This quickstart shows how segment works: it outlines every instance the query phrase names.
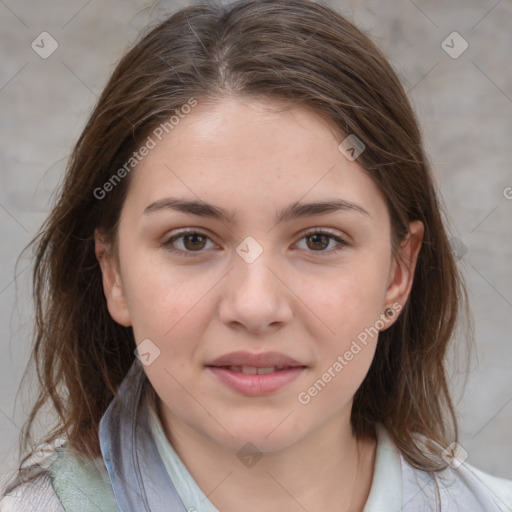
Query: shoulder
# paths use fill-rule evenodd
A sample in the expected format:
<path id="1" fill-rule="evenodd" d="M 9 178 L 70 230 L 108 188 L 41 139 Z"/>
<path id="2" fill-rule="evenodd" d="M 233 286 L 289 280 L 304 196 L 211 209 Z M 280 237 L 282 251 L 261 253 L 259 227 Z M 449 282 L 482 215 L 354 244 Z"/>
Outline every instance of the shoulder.
<path id="1" fill-rule="evenodd" d="M 500 509 L 507 512 L 512 512 L 512 480 L 507 479 L 488 474 L 468 464 L 466 467 L 480 483 L 483 488 L 493 496 Z"/>
<path id="2" fill-rule="evenodd" d="M 35 510 L 42 512 L 65 512 L 61 502 L 56 493 L 52 485 L 51 476 L 50 472 L 40 466 L 32 466 L 25 469 L 23 473 L 10 483 L 5 492 L 0 498 L 0 512 L 32 512 Z"/>
<path id="3" fill-rule="evenodd" d="M 446 469 L 438 472 L 427 472 L 413 467 L 401 456 L 403 480 L 403 494 L 404 512 L 411 512 L 415 510 L 439 510 L 443 511 L 459 510 L 470 510 L 474 512 L 512 512 L 512 480 L 497 477 L 486 473 L 475 468 L 466 462 L 449 465 Z"/>
<path id="4" fill-rule="evenodd" d="M 48 457 L 43 460 L 24 469 L 24 473 L 9 485 L 0 503 L 0 512 L 53 512 L 102 510 L 104 512 L 119 512 L 108 474 L 101 457 L 97 459 L 93 459 L 78 455 L 64 446 L 54 450 L 52 458 Z"/>
<path id="5" fill-rule="evenodd" d="M 61 502 L 66 510 L 80 511 L 101 510 L 105 512 L 119 512 L 108 473 L 104 464 L 102 457 L 92 458 L 86 457 L 71 450 L 64 446 L 58 453 L 58 457 L 49 469 L 52 477 L 52 484 Z"/>

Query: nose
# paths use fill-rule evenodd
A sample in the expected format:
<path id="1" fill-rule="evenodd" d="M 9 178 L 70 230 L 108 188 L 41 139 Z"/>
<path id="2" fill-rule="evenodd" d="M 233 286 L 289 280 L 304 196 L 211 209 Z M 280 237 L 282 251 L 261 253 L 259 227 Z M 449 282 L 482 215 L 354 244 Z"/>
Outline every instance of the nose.
<path id="1" fill-rule="evenodd" d="M 232 267 L 225 278 L 219 306 L 219 316 L 222 322 L 232 328 L 258 333 L 272 332 L 288 323 L 293 316 L 293 294 L 286 282 L 287 280 L 280 266 L 270 256 L 270 251 L 263 251 L 255 260 L 250 263 L 237 254 Z"/>

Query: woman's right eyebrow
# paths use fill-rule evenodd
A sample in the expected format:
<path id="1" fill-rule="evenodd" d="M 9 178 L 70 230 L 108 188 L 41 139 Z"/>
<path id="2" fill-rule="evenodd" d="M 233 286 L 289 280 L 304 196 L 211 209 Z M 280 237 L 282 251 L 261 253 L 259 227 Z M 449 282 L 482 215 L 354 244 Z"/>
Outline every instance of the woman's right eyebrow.
<path id="1" fill-rule="evenodd" d="M 186 214 L 203 217 L 207 217 L 219 220 L 229 224 L 236 224 L 237 212 L 230 212 L 220 207 L 202 200 L 181 198 L 163 198 L 152 203 L 144 209 L 143 215 L 147 215 L 168 210 L 178 211 Z M 370 213 L 358 204 L 344 199 L 336 198 L 336 199 L 304 203 L 298 202 L 293 203 L 276 213 L 276 223 L 285 222 L 295 219 L 318 215 L 325 215 L 344 211 L 355 212 L 371 217 Z"/>

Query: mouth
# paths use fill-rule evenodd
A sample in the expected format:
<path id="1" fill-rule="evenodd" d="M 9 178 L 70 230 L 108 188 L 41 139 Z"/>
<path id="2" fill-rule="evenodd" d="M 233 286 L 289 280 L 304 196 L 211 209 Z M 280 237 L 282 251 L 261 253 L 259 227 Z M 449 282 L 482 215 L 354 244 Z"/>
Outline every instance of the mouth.
<path id="1" fill-rule="evenodd" d="M 225 368 L 229 368 L 239 372 L 250 374 L 254 374 L 261 370 L 267 373 L 271 373 L 271 371 L 281 370 L 286 368 L 304 366 L 304 365 L 291 357 L 285 354 L 279 352 L 271 351 L 255 353 L 248 351 L 236 351 L 219 356 L 214 360 L 207 363 L 207 366 Z M 243 369 L 249 369 L 246 371 Z"/>
<path id="2" fill-rule="evenodd" d="M 264 375 L 291 369 L 294 368 L 307 368 L 304 366 L 271 366 L 267 367 L 245 366 L 211 366 L 207 365 L 207 367 L 214 368 L 218 368 L 231 371 L 232 372 L 241 373 L 245 375 Z"/>
<path id="3" fill-rule="evenodd" d="M 266 395 L 277 392 L 288 385 L 300 376 L 308 367 L 289 356 L 278 352 L 263 352 L 257 353 L 246 351 L 236 351 L 221 356 L 205 365 L 206 369 L 214 376 L 216 382 L 239 394 L 252 397 Z"/>

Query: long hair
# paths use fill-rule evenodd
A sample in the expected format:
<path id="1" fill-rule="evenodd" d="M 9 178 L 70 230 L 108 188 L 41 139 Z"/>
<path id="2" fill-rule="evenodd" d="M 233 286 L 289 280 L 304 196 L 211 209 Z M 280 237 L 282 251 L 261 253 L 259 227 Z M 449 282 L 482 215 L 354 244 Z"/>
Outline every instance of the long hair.
<path id="1" fill-rule="evenodd" d="M 71 154 L 63 182 L 51 213 L 34 239 L 33 297 L 35 302 L 35 336 L 31 362 L 36 368 L 41 390 L 20 436 L 20 450 L 26 450 L 35 418 L 48 402 L 59 416 L 44 442 L 65 435 L 71 448 L 90 456 L 99 456 L 98 424 L 134 359 L 135 344 L 132 329 L 120 326 L 110 317 L 104 296 L 100 268 L 94 252 L 94 230 L 101 229 L 115 248 L 120 211 L 130 183 L 131 169 L 126 166 L 155 130 L 192 101 L 214 101 L 225 96 L 279 98 L 322 115 L 344 135 L 353 134 L 366 145 L 357 160 L 385 196 L 391 219 L 393 255 L 397 253 L 410 221 L 419 220 L 425 225 L 424 239 L 417 262 L 411 293 L 394 325 L 380 333 L 375 355 L 367 376 L 354 397 L 351 421 L 356 438 L 369 437 L 376 422 L 381 422 L 409 462 L 421 469 L 438 471 L 443 465 L 427 454 L 421 438 L 445 446 L 458 438 L 456 417 L 448 385 L 445 358 L 463 306 L 468 317 L 468 294 L 450 245 L 441 204 L 415 115 L 402 85 L 380 49 L 352 23 L 326 5 L 306 0 L 246 0 L 224 5 L 207 3 L 188 6 L 148 29 L 123 56 L 109 80 Z M 107 200 L 102 197 L 107 181 L 110 185 Z"/>

